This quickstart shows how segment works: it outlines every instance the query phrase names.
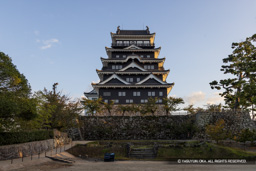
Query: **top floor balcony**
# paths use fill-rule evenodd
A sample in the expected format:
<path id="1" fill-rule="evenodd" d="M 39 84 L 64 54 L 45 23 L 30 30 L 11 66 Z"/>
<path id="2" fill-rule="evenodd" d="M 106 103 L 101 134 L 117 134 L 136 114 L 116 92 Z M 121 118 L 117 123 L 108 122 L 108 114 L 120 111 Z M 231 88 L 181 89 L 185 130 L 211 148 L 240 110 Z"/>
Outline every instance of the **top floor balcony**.
<path id="1" fill-rule="evenodd" d="M 131 42 L 124 42 L 126 43 L 120 42 L 116 42 L 118 43 L 112 43 L 112 48 L 123 48 L 133 45 L 143 48 L 154 48 L 155 46 L 155 44 L 153 43 L 145 43 Z"/>

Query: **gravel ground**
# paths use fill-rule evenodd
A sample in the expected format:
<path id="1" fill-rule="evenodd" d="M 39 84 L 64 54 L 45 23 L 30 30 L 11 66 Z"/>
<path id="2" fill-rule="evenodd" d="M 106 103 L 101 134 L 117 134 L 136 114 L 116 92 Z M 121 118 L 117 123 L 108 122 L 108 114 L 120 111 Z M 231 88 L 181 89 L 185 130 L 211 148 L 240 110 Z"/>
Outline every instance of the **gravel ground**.
<path id="1" fill-rule="evenodd" d="M 186 170 L 190 171 L 195 170 L 220 171 L 218 170 L 225 171 L 242 171 L 240 170 L 247 171 L 256 171 L 256 164 L 246 165 L 187 165 L 171 164 L 167 162 L 159 161 L 118 161 L 112 162 L 92 161 L 88 161 L 77 158 L 75 158 L 75 163 L 71 164 L 66 164 L 59 162 L 51 161 L 47 161 L 39 164 L 33 165 L 24 166 L 23 168 L 15 169 L 10 170 L 13 171 L 104 171 L 109 171 L 107 170 L 116 171 L 157 171 Z"/>

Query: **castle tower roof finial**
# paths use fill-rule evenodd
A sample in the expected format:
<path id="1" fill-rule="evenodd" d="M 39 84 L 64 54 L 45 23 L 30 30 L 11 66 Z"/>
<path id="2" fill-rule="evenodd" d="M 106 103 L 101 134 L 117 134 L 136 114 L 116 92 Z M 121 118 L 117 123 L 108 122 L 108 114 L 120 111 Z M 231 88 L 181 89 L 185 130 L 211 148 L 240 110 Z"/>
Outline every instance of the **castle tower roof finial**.
<path id="1" fill-rule="evenodd" d="M 146 26 L 147 29 L 146 30 L 149 35 L 150 33 L 149 28 L 150 27 Z"/>
<path id="2" fill-rule="evenodd" d="M 116 33 L 119 34 L 120 34 L 120 26 L 118 26 L 117 29 Z"/>

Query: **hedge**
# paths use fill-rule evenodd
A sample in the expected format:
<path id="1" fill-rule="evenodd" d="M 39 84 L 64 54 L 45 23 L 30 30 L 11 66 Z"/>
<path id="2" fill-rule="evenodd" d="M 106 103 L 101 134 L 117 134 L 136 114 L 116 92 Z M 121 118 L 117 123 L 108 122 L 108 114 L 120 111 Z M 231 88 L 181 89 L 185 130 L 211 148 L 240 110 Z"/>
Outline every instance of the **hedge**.
<path id="1" fill-rule="evenodd" d="M 0 145 L 8 145 L 13 144 L 24 143 L 34 141 L 38 141 L 42 140 L 51 139 L 53 138 L 53 131 L 51 130 L 36 130 L 38 131 L 20 132 L 0 132 Z"/>

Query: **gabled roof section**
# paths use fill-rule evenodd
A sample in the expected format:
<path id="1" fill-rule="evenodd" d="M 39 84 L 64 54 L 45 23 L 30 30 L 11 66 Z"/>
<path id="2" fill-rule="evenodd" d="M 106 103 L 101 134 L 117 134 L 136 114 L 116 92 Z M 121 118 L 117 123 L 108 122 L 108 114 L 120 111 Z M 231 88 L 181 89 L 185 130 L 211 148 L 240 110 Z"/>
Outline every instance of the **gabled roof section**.
<path id="1" fill-rule="evenodd" d="M 131 45 L 125 48 L 123 49 L 143 49 L 135 45 Z"/>
<path id="2" fill-rule="evenodd" d="M 104 84 L 108 82 L 113 79 L 117 79 L 121 82 L 127 85 L 131 84 L 128 82 L 127 82 L 115 74 L 113 74 L 113 75 L 109 77 L 109 78 L 104 81 L 99 83 L 100 84 Z"/>
<path id="3" fill-rule="evenodd" d="M 97 96 L 97 93 L 95 89 L 94 89 L 89 92 L 84 92 L 84 94 L 88 95 L 92 95 L 96 94 Z"/>
<path id="4" fill-rule="evenodd" d="M 135 55 L 129 55 L 127 58 L 123 59 L 115 59 L 111 58 L 111 59 L 102 58 L 102 57 L 100 58 L 102 62 L 126 62 L 130 59 L 138 59 L 139 62 L 155 62 L 160 63 L 165 62 L 165 59 L 167 58 L 153 58 L 155 59 L 147 58 L 142 58 L 137 55 L 133 54 Z"/>
<path id="5" fill-rule="evenodd" d="M 153 79 L 157 81 L 162 84 L 169 84 L 165 82 L 156 77 L 155 75 L 151 74 L 143 80 L 135 84 L 141 84 L 145 82 L 150 79 Z"/>
<path id="6" fill-rule="evenodd" d="M 146 71 L 146 70 L 138 65 L 134 62 L 132 62 L 132 63 L 120 70 L 118 71 L 124 71 L 128 69 L 129 68 L 136 68 L 141 70 L 142 71 Z"/>

